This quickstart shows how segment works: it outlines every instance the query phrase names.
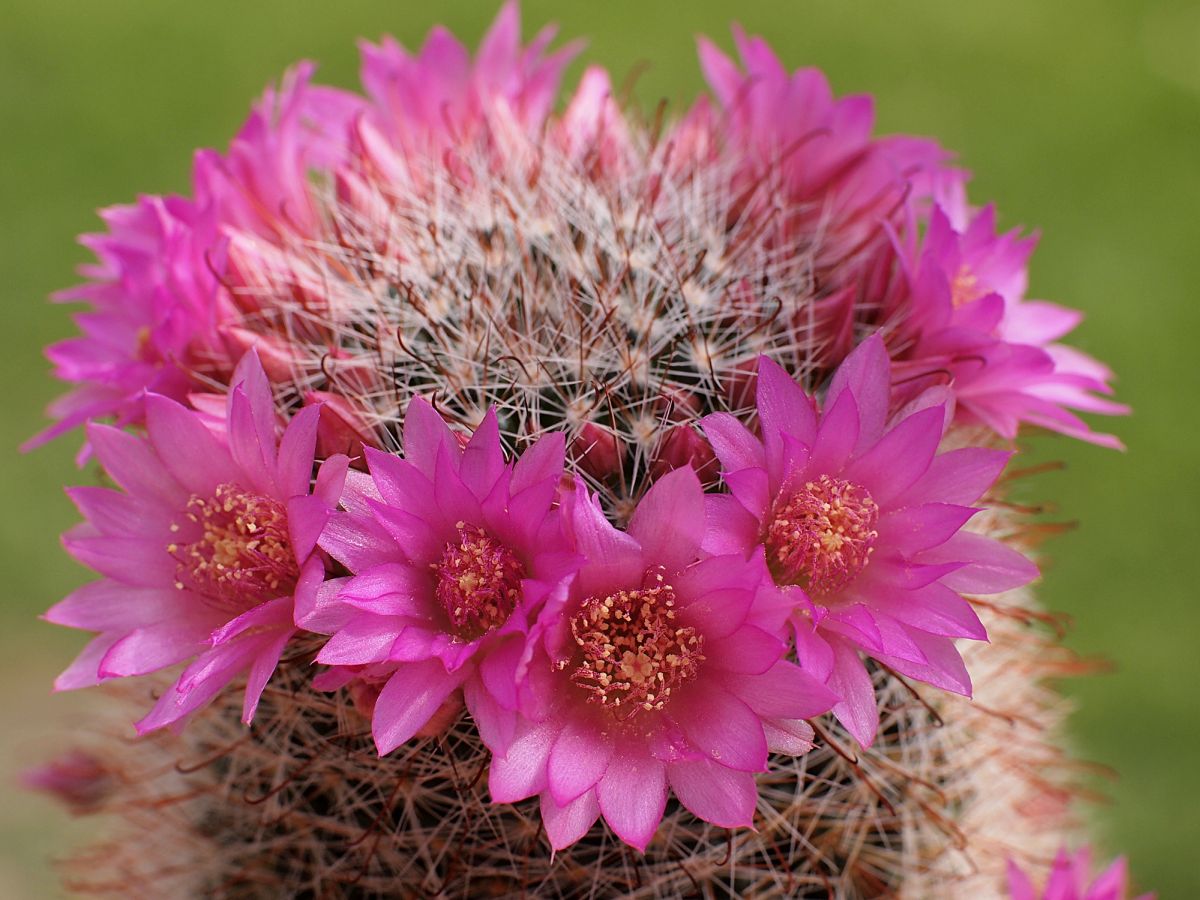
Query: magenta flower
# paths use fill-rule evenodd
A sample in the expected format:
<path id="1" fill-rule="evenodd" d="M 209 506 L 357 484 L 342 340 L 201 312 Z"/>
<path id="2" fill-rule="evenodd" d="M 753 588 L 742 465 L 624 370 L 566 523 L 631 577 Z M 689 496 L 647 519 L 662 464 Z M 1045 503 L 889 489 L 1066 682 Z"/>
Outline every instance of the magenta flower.
<path id="1" fill-rule="evenodd" d="M 201 416 L 158 394 L 146 397 L 147 438 L 139 437 L 109 426 L 90 424 L 87 434 L 98 460 L 121 489 L 74 487 L 69 493 L 87 521 L 63 537 L 66 548 L 76 559 L 105 576 L 70 595 L 47 612 L 49 622 L 100 632 L 56 682 L 57 690 L 86 687 L 111 678 L 141 675 L 192 660 L 150 713 L 136 725 L 141 733 L 171 724 L 204 705 L 238 674 L 248 674 L 242 718 L 248 723 L 287 642 L 294 635 L 293 595 L 299 588 L 323 582 L 326 568 L 315 544 L 340 494 L 348 460 L 339 456 L 324 462 L 310 494 L 318 407 L 298 412 L 277 443 L 275 411 L 270 389 L 257 357 L 251 353 L 237 366 L 227 404 L 227 446 L 206 427 Z"/>
<path id="2" fill-rule="evenodd" d="M 759 593 L 765 575 L 762 559 L 728 556 L 703 559 L 704 500 L 698 479 L 690 468 L 679 468 L 660 478 L 640 502 L 626 533 L 613 528 L 581 483 L 564 500 L 565 523 L 584 562 L 568 595 L 547 604 L 537 627 L 545 646 L 529 667 L 552 676 L 540 686 L 539 708 L 524 710 L 510 748 L 493 756 L 489 785 L 494 802 L 511 802 L 540 793 L 543 820 L 552 845 L 559 850 L 581 838 L 601 814 L 621 840 L 643 851 L 661 822 L 669 790 L 696 816 L 727 828 L 751 825 L 757 794 L 753 773 L 766 770 L 768 749 L 805 753 L 813 733 L 803 721 L 828 709 L 834 698 L 821 684 L 782 657 L 787 647 L 778 635 L 787 612 Z"/>
<path id="3" fill-rule="evenodd" d="M 300 623 L 333 634 L 316 659 L 328 665 L 364 667 L 360 677 L 385 682 L 374 705 L 373 732 L 381 756 L 412 738 L 459 688 L 483 738 L 491 747 L 505 749 L 512 737 L 522 686 L 519 671 L 528 655 L 527 638 L 536 612 L 546 598 L 564 590 L 577 561 L 568 551 L 552 509 L 564 464 L 563 436 L 550 434 L 530 447 L 513 465 L 505 462 L 495 411 L 490 411 L 464 448 L 428 402 L 416 397 L 409 405 L 404 424 L 404 459 L 368 449 L 372 484 L 347 490 L 348 512 L 336 517 L 321 545 L 354 573 L 333 597 L 315 597 L 312 606 L 301 609 Z M 324 679 L 329 688 L 344 678 Z"/>
<path id="4" fill-rule="evenodd" d="M 412 56 L 390 36 L 377 45 L 362 42 L 363 62 L 361 80 L 372 102 L 371 121 L 405 156 L 412 158 L 439 157 L 443 149 L 467 145 L 500 105 L 531 134 L 539 132 L 553 107 L 562 73 L 581 47 L 578 41 L 550 54 L 545 54 L 558 29 L 546 26 L 526 48 L 521 46 L 519 5 L 514 0 L 504 5 L 472 61 L 470 52 L 443 27 L 432 29 L 418 55 Z"/>
<path id="5" fill-rule="evenodd" d="M 899 333 L 891 340 L 900 348 L 897 374 L 919 390 L 923 376 L 950 377 L 960 419 L 983 423 L 1005 438 L 1014 438 L 1022 421 L 1104 446 L 1121 448 L 1118 438 L 1094 432 L 1070 409 L 1113 415 L 1128 413 L 1128 407 L 1109 400 L 1111 372 L 1103 365 L 1079 351 L 1054 342 L 1075 328 L 1083 314 L 1048 302 L 1024 300 L 1028 262 L 1036 239 L 995 233 L 995 210 L 988 206 L 969 219 L 962 193 L 951 191 L 949 213 L 938 206 L 933 209 L 923 249 L 910 281 L 907 301 L 900 311 Z"/>
<path id="6" fill-rule="evenodd" d="M 812 67 L 789 72 L 764 40 L 734 27 L 734 39 L 744 71 L 705 38 L 699 40 L 700 63 L 718 104 L 714 114 L 702 100 L 681 123 L 673 139 L 687 155 L 699 155 L 707 162 L 735 167 L 737 189 L 744 191 L 745 214 L 770 212 L 773 234 L 790 253 L 812 253 L 815 281 L 823 286 L 815 310 L 805 310 L 805 323 L 813 328 L 818 350 L 832 354 L 834 364 L 852 347 L 850 324 L 857 308 L 873 304 L 880 277 L 892 264 L 895 254 L 890 232 L 904 227 L 907 209 L 930 196 L 935 183 L 953 173 L 946 165 L 949 154 L 933 141 L 909 136 L 873 137 L 874 108 L 869 94 L 835 98 L 825 74 Z"/>
<path id="7" fill-rule="evenodd" d="M 91 308 L 74 316 L 82 335 L 52 345 L 46 352 L 59 379 L 79 386 L 50 406 L 50 415 L 59 421 L 28 443 L 34 447 L 94 418 L 112 417 L 119 426 L 144 419 L 144 395 L 148 391 L 182 401 L 195 382 L 191 374 L 221 355 L 217 338 L 217 283 L 205 261 L 206 254 L 217 254 L 212 218 L 190 201 L 180 197 L 142 197 L 135 205 L 112 207 L 100 213 L 110 232 L 80 239 L 96 256 L 99 263 L 81 268 L 89 282 L 56 295 L 57 301 L 89 303 Z"/>
<path id="8" fill-rule="evenodd" d="M 841 699 L 832 711 L 864 746 L 871 743 L 879 723 L 870 675 L 858 653 L 863 652 L 905 675 L 961 694 L 970 694 L 971 682 L 952 639 L 987 639 L 982 624 L 960 592 L 988 594 L 1022 585 L 1036 576 L 1037 569 L 1021 555 L 991 539 L 961 529 L 978 510 L 972 506 L 1000 474 L 1009 453 L 973 447 L 937 455 L 947 413 L 945 405 L 928 396 L 889 420 L 889 361 L 881 339 L 872 336 L 853 352 L 837 371 L 820 412 L 786 372 L 766 358 L 760 359 L 757 390 L 760 437 L 722 412 L 705 417 L 702 425 L 716 452 L 731 495 L 709 495 L 709 515 L 714 524 L 706 545 L 713 552 L 763 553 L 775 583 L 796 609 L 797 645 L 804 668 L 827 680 Z"/>
<path id="9" fill-rule="evenodd" d="M 1086 847 L 1070 855 L 1063 848 L 1056 856 L 1051 874 L 1042 892 L 1037 891 L 1027 875 L 1011 859 L 1008 864 L 1009 893 L 1011 900 L 1126 900 L 1128 889 L 1128 874 L 1126 860 L 1120 856 L 1101 874 L 1089 883 L 1091 868 L 1091 851 Z M 1139 896 L 1136 900 L 1154 900 L 1155 894 L 1150 893 Z"/>

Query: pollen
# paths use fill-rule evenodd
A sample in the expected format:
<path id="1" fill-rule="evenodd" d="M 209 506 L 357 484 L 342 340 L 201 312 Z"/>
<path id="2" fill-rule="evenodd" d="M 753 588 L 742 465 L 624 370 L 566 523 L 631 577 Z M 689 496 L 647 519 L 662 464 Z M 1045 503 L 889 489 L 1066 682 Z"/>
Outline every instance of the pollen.
<path id="1" fill-rule="evenodd" d="M 704 636 L 678 621 L 676 594 L 660 575 L 655 586 L 647 589 L 631 590 L 588 599 L 571 619 L 572 635 L 582 655 L 571 674 L 571 681 L 589 693 L 589 699 L 605 708 L 619 721 L 626 721 L 642 713 L 664 709 L 675 690 L 694 678 L 703 659 Z"/>
<path id="2" fill-rule="evenodd" d="M 957 309 L 983 296 L 983 292 L 980 288 L 978 278 L 966 263 L 960 266 L 951 282 L 951 299 L 953 307 Z"/>
<path id="3" fill-rule="evenodd" d="M 433 564 L 436 578 L 436 598 L 447 615 L 451 631 L 458 637 L 469 641 L 478 639 L 506 622 L 521 599 L 521 582 L 525 575 L 524 565 L 510 549 L 474 525 L 457 522 L 458 541 L 447 543 L 440 561 Z"/>
<path id="4" fill-rule="evenodd" d="M 801 586 L 814 596 L 827 595 L 843 587 L 855 578 L 867 564 L 878 534 L 875 529 L 879 516 L 879 507 L 863 487 L 845 480 L 824 475 L 806 483 L 799 491 L 780 497 L 769 520 L 764 539 L 768 564 L 777 583 Z"/>
<path id="5" fill-rule="evenodd" d="M 171 533 L 197 535 L 190 543 L 180 539 L 167 545 L 166 550 L 176 561 L 176 588 L 191 590 L 223 606 L 243 609 L 292 591 L 299 573 L 288 535 L 286 512 L 282 504 L 272 498 L 245 491 L 234 484 L 220 484 L 209 498 L 192 494 L 184 511 L 184 522 L 171 523 Z"/>

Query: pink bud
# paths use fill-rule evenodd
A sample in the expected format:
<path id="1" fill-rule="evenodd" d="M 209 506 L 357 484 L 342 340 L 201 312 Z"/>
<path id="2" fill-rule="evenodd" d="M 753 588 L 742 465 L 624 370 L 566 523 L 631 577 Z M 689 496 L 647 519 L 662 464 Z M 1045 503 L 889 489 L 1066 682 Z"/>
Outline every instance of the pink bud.
<path id="1" fill-rule="evenodd" d="M 689 425 L 677 425 L 670 429 L 660 443 L 657 453 L 651 467 L 651 477 L 656 479 L 667 472 L 683 466 L 689 466 L 693 468 L 702 481 L 716 477 L 718 471 L 714 452 L 708 442 Z"/>
<path id="2" fill-rule="evenodd" d="M 579 433 L 572 441 L 570 447 L 571 452 L 581 469 L 598 479 L 604 479 L 620 471 L 624 455 L 624 448 L 612 432 L 592 422 L 585 422 Z"/>

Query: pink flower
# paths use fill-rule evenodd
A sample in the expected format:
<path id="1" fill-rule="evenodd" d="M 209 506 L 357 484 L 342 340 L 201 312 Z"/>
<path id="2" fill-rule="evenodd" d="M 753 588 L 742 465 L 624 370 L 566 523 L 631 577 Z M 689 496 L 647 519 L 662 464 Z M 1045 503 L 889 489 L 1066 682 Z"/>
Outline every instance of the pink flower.
<path id="1" fill-rule="evenodd" d="M 915 272 L 910 274 L 906 298 L 892 314 L 898 318 L 897 333 L 889 339 L 898 349 L 897 377 L 910 380 L 912 389 L 920 390 L 925 376 L 950 377 L 960 419 L 983 423 L 1005 438 L 1014 438 L 1022 421 L 1105 446 L 1121 448 L 1118 438 L 1094 432 L 1071 409 L 1114 415 L 1128 413 L 1128 407 L 1109 400 L 1111 373 L 1105 366 L 1076 350 L 1054 342 L 1075 328 L 1083 314 L 1048 302 L 1024 300 L 1028 262 L 1036 239 L 996 233 L 994 208 L 986 207 L 970 219 L 961 192 L 951 192 L 948 211 L 935 206 Z M 952 222 L 967 222 L 960 231 Z"/>
<path id="2" fill-rule="evenodd" d="M 1089 848 L 1085 847 L 1070 856 L 1064 848 L 1056 856 L 1051 874 L 1042 893 L 1037 891 L 1027 875 L 1011 859 L 1008 864 L 1009 893 L 1012 900 L 1126 900 L 1128 888 L 1128 875 L 1126 861 L 1120 856 L 1101 874 L 1089 883 L 1091 867 L 1091 853 Z M 1154 900 L 1154 894 L 1141 895 L 1136 900 Z"/>
<path id="3" fill-rule="evenodd" d="M 142 675 L 191 659 L 174 685 L 136 726 L 141 733 L 173 723 L 204 705 L 238 674 L 247 673 L 243 721 L 250 722 L 262 691 L 293 633 L 293 594 L 301 587 L 325 580 L 325 563 L 315 550 L 317 539 L 340 493 L 348 460 L 339 456 L 324 462 L 310 494 L 318 407 L 309 407 L 296 414 L 277 443 L 275 411 L 270 389 L 256 355 L 250 353 L 236 369 L 227 403 L 227 446 L 206 427 L 201 416 L 160 395 L 147 395 L 145 439 L 106 425 L 89 425 L 88 436 L 98 460 L 121 489 L 74 487 L 69 493 L 87 521 L 63 537 L 66 548 L 76 559 L 105 576 L 70 595 L 47 612 L 49 622 L 100 632 L 56 682 L 57 690 L 86 687 L 111 678 Z"/>
<path id="4" fill-rule="evenodd" d="M 444 28 L 433 28 L 419 54 L 412 56 L 391 37 L 385 37 L 378 46 L 362 42 L 363 62 L 361 80 L 372 103 L 370 119 L 406 157 L 439 157 L 442 148 L 467 146 L 499 105 L 504 107 L 531 135 L 538 132 L 552 110 L 563 71 L 581 47 L 577 41 L 547 56 L 546 51 L 557 31 L 554 26 L 545 27 L 526 48 L 520 45 L 520 6 L 513 0 L 504 5 L 472 61 L 470 52 Z"/>
<path id="5" fill-rule="evenodd" d="M 350 92 L 310 84 L 316 66 L 304 61 L 287 72 L 279 88 L 267 88 L 224 154 L 205 149 L 196 154 L 192 176 L 198 205 L 212 209 L 224 235 L 234 231 L 277 241 L 286 235 L 317 237 L 320 217 L 310 181 L 312 171 L 326 171 L 342 163 L 348 152 L 348 126 L 366 109 L 365 101 Z"/>
<path id="6" fill-rule="evenodd" d="M 373 732 L 381 756 L 415 736 L 458 688 L 487 744 L 504 749 L 512 737 L 522 685 L 518 672 L 527 657 L 527 638 L 534 616 L 546 598 L 564 590 L 577 561 L 567 550 L 552 509 L 564 464 L 563 436 L 550 434 L 530 447 L 513 465 L 505 462 L 495 411 L 490 411 L 464 448 L 429 403 L 416 397 L 409 405 L 404 424 L 404 459 L 368 449 L 372 485 L 350 489 L 344 501 L 351 511 L 336 517 L 321 545 L 354 573 L 333 597 L 321 596 L 301 609 L 300 623 L 333 634 L 316 659 L 328 665 L 366 667 L 358 677 L 384 684 L 374 705 Z M 325 677 L 320 686 L 333 687 L 344 677 Z"/>
<path id="7" fill-rule="evenodd" d="M 863 652 L 905 675 L 961 694 L 970 694 L 970 680 L 952 639 L 986 640 L 985 630 L 962 593 L 994 593 L 1024 584 L 1036 576 L 1037 569 L 1021 555 L 988 538 L 961 529 L 978 510 L 972 506 L 998 476 L 1010 454 L 976 447 L 937 454 L 947 413 L 946 406 L 928 395 L 889 419 L 889 361 L 881 339 L 872 336 L 848 357 L 833 378 L 820 412 L 786 372 L 766 358 L 760 359 L 757 390 L 759 437 L 728 413 L 711 414 L 701 423 L 721 463 L 730 495 L 709 495 L 708 512 L 713 525 L 705 547 L 713 552 L 764 553 L 774 581 L 796 609 L 796 640 L 804 667 L 825 680 L 842 698 L 832 711 L 864 746 L 872 742 L 878 723 L 878 711 L 869 674 L 858 653 Z"/>
<path id="8" fill-rule="evenodd" d="M 193 373 L 221 355 L 216 330 L 218 315 L 216 284 L 205 257 L 218 255 L 211 217 L 184 197 L 144 197 L 134 205 L 113 207 L 100 212 L 110 232 L 81 238 L 99 261 L 80 270 L 90 281 L 56 295 L 56 301 L 90 303 L 90 309 L 73 316 L 82 334 L 52 345 L 46 352 L 59 379 L 79 385 L 51 406 L 49 414 L 59 422 L 32 440 L 28 446 L 36 446 L 94 418 L 112 417 L 118 425 L 139 422 L 144 418 L 144 397 L 146 390 L 182 401 L 195 383 Z"/>
<path id="9" fill-rule="evenodd" d="M 759 596 L 764 574 L 762 559 L 730 556 L 703 559 L 704 499 L 696 474 L 686 466 L 661 477 L 639 503 L 626 533 L 613 528 L 581 482 L 564 500 L 564 517 L 576 549 L 585 559 L 569 595 L 546 605 L 537 627 L 545 647 L 530 663 L 531 676 L 543 675 L 536 708 L 523 710 L 512 745 L 493 756 L 489 784 L 494 802 L 511 802 L 540 793 L 542 816 L 551 844 L 559 850 L 581 838 L 601 814 L 621 840 L 641 850 L 647 846 L 661 821 L 669 790 L 696 816 L 727 828 L 751 825 L 757 794 L 754 773 L 766 770 L 768 750 L 805 753 L 813 733 L 803 721 L 828 709 L 834 698 L 822 685 L 782 657 L 787 647 L 778 635 L 786 613 Z"/>
<path id="10" fill-rule="evenodd" d="M 734 39 L 744 71 L 705 38 L 699 40 L 700 63 L 719 106 L 715 115 L 702 100 L 680 124 L 674 136 L 684 156 L 735 167 L 735 188 L 743 193 L 747 210 L 771 219 L 771 235 L 792 254 L 812 253 L 814 282 L 819 286 L 815 308 L 804 312 L 797 325 L 809 325 L 837 362 L 852 346 L 851 319 L 861 307 L 872 305 L 895 255 L 889 230 L 904 227 L 907 211 L 928 198 L 935 183 L 951 176 L 947 152 L 932 141 L 908 136 L 873 137 L 874 118 L 873 101 L 869 94 L 835 98 L 825 74 L 812 67 L 789 72 L 763 39 L 734 28 Z"/>

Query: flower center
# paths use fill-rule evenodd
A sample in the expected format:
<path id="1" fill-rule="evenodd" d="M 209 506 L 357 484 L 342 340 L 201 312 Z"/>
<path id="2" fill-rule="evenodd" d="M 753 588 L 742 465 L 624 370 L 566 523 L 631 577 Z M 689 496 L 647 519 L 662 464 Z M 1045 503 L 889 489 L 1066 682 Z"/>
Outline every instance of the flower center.
<path id="1" fill-rule="evenodd" d="M 875 529 L 879 515 L 879 507 L 864 488 L 848 481 L 822 475 L 817 479 L 809 482 L 784 502 L 777 503 L 767 527 L 764 540 L 768 564 L 777 583 L 800 585 L 814 596 L 829 594 L 846 585 L 866 566 L 878 533 Z"/>
<path id="2" fill-rule="evenodd" d="M 436 597 L 445 612 L 456 635 L 468 641 L 476 639 L 505 623 L 521 599 L 521 582 L 525 575 L 525 568 L 513 552 L 476 526 L 460 522 L 456 526 L 459 536 L 458 543 L 447 543 L 440 562 L 432 564 L 436 574 Z"/>
<path id="3" fill-rule="evenodd" d="M 979 280 L 970 267 L 964 263 L 959 268 L 951 282 L 951 296 L 952 306 L 957 309 L 979 298 L 983 293 L 979 286 Z"/>
<path id="4" fill-rule="evenodd" d="M 674 590 L 658 576 L 659 585 L 653 588 L 618 592 L 607 596 L 589 598 L 570 621 L 573 636 L 582 653 L 582 661 L 571 674 L 571 681 L 591 694 L 589 699 L 600 704 L 618 719 L 626 721 L 639 713 L 663 709 L 675 689 L 693 678 L 703 660 L 703 637 L 692 627 L 678 625 Z"/>
<path id="5" fill-rule="evenodd" d="M 292 591 L 300 573 L 288 537 L 286 510 L 281 503 L 272 498 L 244 491 L 234 484 L 220 484 L 208 499 L 193 494 L 185 509 L 185 518 L 199 526 L 199 537 L 189 543 L 170 543 L 166 550 L 177 560 L 175 588 L 192 590 L 220 603 L 243 609 Z M 173 523 L 170 530 L 179 531 L 179 524 Z"/>

